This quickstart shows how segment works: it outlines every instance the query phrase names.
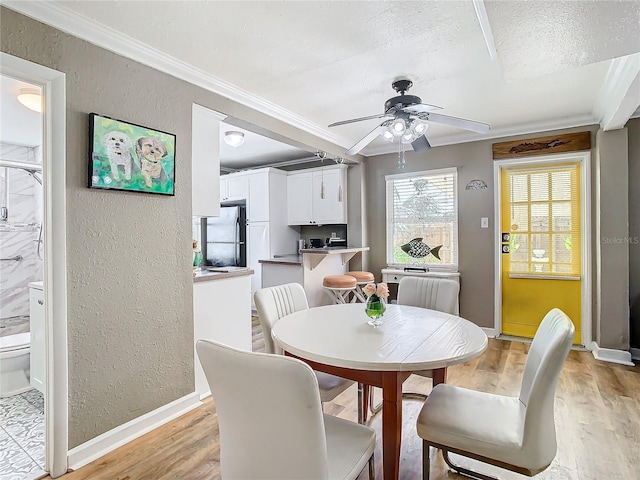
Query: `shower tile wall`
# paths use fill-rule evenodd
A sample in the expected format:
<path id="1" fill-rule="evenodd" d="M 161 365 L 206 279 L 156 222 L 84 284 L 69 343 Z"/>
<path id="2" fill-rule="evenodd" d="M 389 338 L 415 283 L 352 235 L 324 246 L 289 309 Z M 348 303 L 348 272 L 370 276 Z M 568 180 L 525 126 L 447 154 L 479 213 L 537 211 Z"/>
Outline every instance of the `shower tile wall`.
<path id="1" fill-rule="evenodd" d="M 7 221 L 0 221 L 0 258 L 4 259 L 22 255 L 22 261 L 0 261 L 0 318 L 5 318 L 29 314 L 29 299 L 28 282 L 43 280 L 43 262 L 37 257 L 37 244 L 40 223 L 42 218 L 42 186 L 24 170 L 13 168 L 0 168 L 0 202 L 4 203 L 5 195 L 5 174 L 8 179 L 8 189 L 7 199 L 8 217 Z"/>

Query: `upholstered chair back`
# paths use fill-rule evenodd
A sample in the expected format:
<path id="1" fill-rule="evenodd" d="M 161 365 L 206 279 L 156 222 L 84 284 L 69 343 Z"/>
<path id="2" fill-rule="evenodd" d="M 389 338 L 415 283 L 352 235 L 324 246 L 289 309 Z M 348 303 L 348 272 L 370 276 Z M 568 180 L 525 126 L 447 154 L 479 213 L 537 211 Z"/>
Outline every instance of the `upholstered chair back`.
<path id="1" fill-rule="evenodd" d="M 554 308 L 545 315 L 535 335 L 528 354 L 524 370 L 519 399 L 525 410 L 525 416 L 522 437 L 523 446 L 521 451 L 524 458 L 528 459 L 531 464 L 548 465 L 553 459 L 557 450 L 554 417 L 554 399 L 556 387 L 560 374 L 572 343 L 575 331 L 574 325 L 566 314 L 559 309 Z"/>
<path id="2" fill-rule="evenodd" d="M 456 314 L 458 310 L 458 303 L 459 285 L 457 281 L 446 279 L 423 277 L 403 277 L 400 281 L 398 288 L 397 304 L 426 308 L 452 314 Z"/>
<path id="3" fill-rule="evenodd" d="M 255 305 L 263 332 L 265 345 L 265 353 L 283 353 L 275 344 L 271 335 L 271 331 L 276 322 L 285 315 L 309 308 L 307 299 L 303 287 L 297 283 L 291 283 L 272 287 L 264 288 L 256 292 L 254 296 Z"/>
<path id="4" fill-rule="evenodd" d="M 247 352 L 206 340 L 198 340 L 196 350 L 211 390 L 219 423 L 221 477 L 227 480 L 273 480 L 326 479 L 328 475 L 327 447 L 324 422 L 316 377 L 311 368 L 299 360 L 284 356 Z"/>

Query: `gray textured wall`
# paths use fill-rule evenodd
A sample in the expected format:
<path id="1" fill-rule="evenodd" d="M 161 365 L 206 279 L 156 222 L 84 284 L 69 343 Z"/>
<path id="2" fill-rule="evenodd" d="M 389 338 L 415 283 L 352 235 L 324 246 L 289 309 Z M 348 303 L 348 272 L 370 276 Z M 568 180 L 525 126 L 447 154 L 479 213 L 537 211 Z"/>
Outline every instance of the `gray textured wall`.
<path id="1" fill-rule="evenodd" d="M 61 32 L 0 6 L 1 24 L 0 48 L 4 52 L 66 73 L 67 213 L 69 396 L 69 448 L 74 447 L 132 419 L 194 391 L 192 287 L 191 266 L 191 110 L 193 102 L 245 120 L 333 155 L 343 154 L 341 148 L 246 107 Z M 87 189 L 88 115 L 91 111 L 176 134 L 176 184 L 174 197 Z"/>
<path id="2" fill-rule="evenodd" d="M 630 240 L 629 247 L 629 285 L 631 303 L 636 302 L 636 307 L 632 308 L 630 338 L 630 345 L 635 348 L 640 348 L 640 118 L 629 120 L 627 124 L 629 147 L 628 145 L 629 163 L 628 190 L 629 194 L 629 236 Z"/>
<path id="3" fill-rule="evenodd" d="M 459 251 L 459 269 L 461 276 L 460 306 L 462 316 L 484 327 L 494 327 L 494 266 L 495 258 L 494 221 L 494 194 L 492 144 L 507 140 L 536 137 L 536 133 L 529 135 L 433 148 L 424 154 L 406 153 L 406 172 L 452 167 L 458 167 Z M 371 249 L 371 268 L 378 276 L 381 269 L 386 267 L 385 243 L 386 239 L 385 175 L 397 173 L 397 153 L 368 158 L 366 178 L 366 204 L 368 208 L 369 242 Z M 466 183 L 475 178 L 484 180 L 489 188 L 485 190 L 465 190 Z M 596 126 L 561 130 L 561 134 L 588 130 L 592 132 L 592 146 L 595 141 Z M 489 229 L 480 229 L 480 217 L 489 217 Z M 551 135 L 559 132 L 546 132 L 539 135 Z"/>
<path id="4" fill-rule="evenodd" d="M 596 248 L 597 272 L 596 279 L 600 300 L 593 312 L 597 329 L 595 339 L 600 347 L 629 350 L 629 219 L 628 210 L 629 206 L 628 187 L 628 147 L 627 128 L 608 132 L 598 131 L 596 138 L 597 144 L 596 166 L 598 173 L 599 183 L 596 187 L 596 199 L 595 208 L 599 210 L 600 218 Z"/>
<path id="5" fill-rule="evenodd" d="M 640 294 L 640 117 L 629 121 L 627 125 L 628 137 L 629 170 L 628 181 L 629 203 L 629 234 L 630 238 L 629 249 L 630 279 L 630 297 L 633 299 Z"/>

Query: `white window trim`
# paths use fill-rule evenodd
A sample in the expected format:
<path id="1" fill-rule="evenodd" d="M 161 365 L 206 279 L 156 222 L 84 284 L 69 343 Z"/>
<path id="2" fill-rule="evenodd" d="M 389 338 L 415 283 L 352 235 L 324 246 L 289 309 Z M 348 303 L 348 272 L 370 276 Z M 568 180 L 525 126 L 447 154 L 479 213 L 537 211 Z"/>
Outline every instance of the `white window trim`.
<path id="1" fill-rule="evenodd" d="M 440 175 L 450 173 L 455 174 L 454 183 L 454 204 L 455 214 L 454 233 L 456 254 L 455 257 L 456 262 L 452 264 L 448 264 L 430 263 L 420 264 L 420 267 L 424 267 L 428 270 L 457 271 L 459 262 L 459 248 L 458 233 L 459 213 L 458 209 L 459 201 L 457 167 L 448 167 L 444 168 L 388 175 L 385 176 L 385 252 L 387 265 L 394 268 L 409 267 L 413 265 L 409 264 L 397 263 L 389 262 L 389 231 L 390 213 L 387 190 L 388 182 L 398 180 L 430 175 Z"/>

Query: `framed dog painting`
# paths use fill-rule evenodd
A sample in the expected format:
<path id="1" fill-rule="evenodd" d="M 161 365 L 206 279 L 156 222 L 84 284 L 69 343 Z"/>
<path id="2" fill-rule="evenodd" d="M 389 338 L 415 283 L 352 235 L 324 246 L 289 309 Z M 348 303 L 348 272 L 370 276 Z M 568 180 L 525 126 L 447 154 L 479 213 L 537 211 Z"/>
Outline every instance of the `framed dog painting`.
<path id="1" fill-rule="evenodd" d="M 93 113 L 89 117 L 90 135 L 89 158 L 89 188 L 109 189 L 170 195 L 174 195 L 175 167 L 175 135 Z"/>

